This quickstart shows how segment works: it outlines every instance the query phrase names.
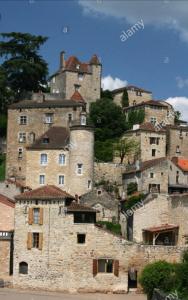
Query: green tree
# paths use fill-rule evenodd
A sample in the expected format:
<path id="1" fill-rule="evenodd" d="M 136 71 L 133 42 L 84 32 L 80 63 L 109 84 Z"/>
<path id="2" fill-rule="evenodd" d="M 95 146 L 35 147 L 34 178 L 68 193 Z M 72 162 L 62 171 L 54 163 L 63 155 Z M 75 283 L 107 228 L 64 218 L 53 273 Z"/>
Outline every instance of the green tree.
<path id="1" fill-rule="evenodd" d="M 112 99 L 113 101 L 113 96 L 111 91 L 109 90 L 102 90 L 101 88 L 101 98 L 102 98 Z"/>
<path id="2" fill-rule="evenodd" d="M 0 56 L 3 61 L 0 71 L 0 91 L 4 93 L 0 97 L 1 106 L 6 105 L 6 103 L 4 104 L 6 93 L 12 92 L 15 99 L 18 100 L 22 98 L 24 94 L 28 91 L 37 91 L 42 88 L 42 86 L 46 84 L 46 77 L 48 73 L 48 69 L 47 64 L 38 52 L 40 48 L 46 41 L 48 37 L 37 36 L 26 33 L 13 32 L 9 33 L 1 33 L 0 35 L 1 39 L 0 44 Z"/>
<path id="3" fill-rule="evenodd" d="M 111 140 L 107 140 L 105 141 L 95 141 L 95 147 L 94 145 L 95 154 L 95 158 L 100 161 L 107 162 L 113 161 L 113 141 Z"/>
<path id="4" fill-rule="evenodd" d="M 181 116 L 181 112 L 179 111 L 175 111 L 175 120 L 174 118 L 175 123 L 178 123 L 180 120 Z"/>
<path id="5" fill-rule="evenodd" d="M 114 154 L 115 156 L 120 158 L 120 163 L 122 164 L 126 156 L 130 155 L 131 154 L 135 155 L 138 154 L 139 148 L 138 142 L 136 141 L 132 138 L 123 138 L 117 141 L 114 145 Z"/>
<path id="6" fill-rule="evenodd" d="M 140 110 L 134 110 L 129 112 L 128 115 L 128 119 L 129 129 L 132 129 L 133 125 L 138 124 L 142 124 L 144 122 L 145 114 L 144 110 L 142 109 Z"/>
<path id="7" fill-rule="evenodd" d="M 128 107 L 129 105 L 129 101 L 127 89 L 125 87 L 125 89 L 122 96 L 122 105 L 123 109 L 124 107 Z"/>
<path id="8" fill-rule="evenodd" d="M 165 261 L 157 261 L 159 262 L 152 263 L 146 266 L 143 270 L 139 279 L 140 282 L 144 290 L 144 291 L 149 297 L 151 299 L 153 292 L 155 288 L 162 290 L 164 292 L 169 292 L 173 290 L 176 286 L 175 265 L 169 263 Z"/>
<path id="9" fill-rule="evenodd" d="M 90 111 L 90 118 L 93 123 L 95 127 L 95 140 L 98 141 L 104 141 L 120 137 L 125 131 L 128 127 L 128 125 L 126 122 L 126 118 L 121 108 L 114 103 L 111 99 L 103 98 L 105 99 L 100 99 L 95 102 L 91 104 Z"/>
<path id="10" fill-rule="evenodd" d="M 7 124 L 7 115 L 3 114 L 1 114 L 0 119 L 0 137 L 5 137 L 6 136 Z"/>

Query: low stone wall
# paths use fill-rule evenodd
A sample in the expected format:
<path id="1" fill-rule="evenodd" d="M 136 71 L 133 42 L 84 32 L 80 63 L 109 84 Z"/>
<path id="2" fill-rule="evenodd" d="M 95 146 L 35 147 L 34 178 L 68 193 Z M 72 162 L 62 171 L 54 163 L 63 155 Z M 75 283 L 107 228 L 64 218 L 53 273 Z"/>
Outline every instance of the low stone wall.
<path id="1" fill-rule="evenodd" d="M 122 175 L 126 168 L 125 165 L 118 164 L 112 163 L 95 163 L 94 166 L 94 179 L 96 183 L 100 182 L 101 180 L 110 181 L 108 182 L 115 183 L 116 181 L 116 184 L 122 186 Z"/>

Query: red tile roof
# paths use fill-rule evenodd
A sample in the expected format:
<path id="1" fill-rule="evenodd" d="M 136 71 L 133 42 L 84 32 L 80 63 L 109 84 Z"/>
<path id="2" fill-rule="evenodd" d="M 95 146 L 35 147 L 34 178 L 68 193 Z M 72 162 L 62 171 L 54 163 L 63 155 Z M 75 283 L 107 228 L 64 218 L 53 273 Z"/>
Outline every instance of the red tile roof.
<path id="1" fill-rule="evenodd" d="M 40 200 L 44 200 L 59 199 L 70 198 L 74 199 L 74 197 L 69 194 L 68 193 L 53 185 L 47 185 L 30 191 L 25 192 L 15 197 L 16 200 L 35 200 L 39 199 Z"/>
<path id="2" fill-rule="evenodd" d="M 128 132 L 132 132 L 140 130 L 146 131 L 150 131 L 155 132 L 155 131 L 158 132 L 166 132 L 166 129 L 164 128 L 163 127 L 158 129 L 158 127 L 155 127 L 152 123 L 148 122 L 146 122 L 144 123 L 139 125 L 138 129 L 134 129 L 133 131 L 133 129 L 126 131 Z"/>
<path id="3" fill-rule="evenodd" d="M 177 229 L 180 227 L 177 225 L 173 225 L 165 224 L 161 224 L 163 225 L 147 228 L 148 229 L 143 229 L 143 231 L 156 232 L 160 232 L 170 230 Z"/>
<path id="4" fill-rule="evenodd" d="M 89 73 L 90 71 L 90 65 L 87 63 L 83 63 L 78 60 L 77 57 L 73 56 L 72 57 L 71 55 L 65 63 L 65 70 L 72 71 L 74 71 L 84 73 Z"/>
<path id="5" fill-rule="evenodd" d="M 96 54 L 94 54 L 90 60 L 89 63 L 92 64 L 96 65 L 100 65 L 100 62 Z"/>
<path id="6" fill-rule="evenodd" d="M 67 207 L 67 211 L 70 212 L 74 212 L 78 211 L 81 212 L 79 211 L 86 212 L 96 212 L 96 210 L 92 208 L 85 205 L 79 204 L 75 202 L 73 202 Z"/>
<path id="7" fill-rule="evenodd" d="M 177 166 L 183 171 L 188 172 L 188 159 L 181 158 L 177 157 L 173 157 L 172 160 L 172 162 L 176 164 L 176 166 Z"/>
<path id="8" fill-rule="evenodd" d="M 76 90 L 72 96 L 71 95 L 71 100 L 77 101 L 80 102 L 85 102 L 83 98 L 79 92 L 77 91 Z"/>
<path id="9" fill-rule="evenodd" d="M 15 204 L 13 200 L 1 194 L 0 195 L 0 201 L 1 203 L 11 207 L 14 208 L 15 206 Z"/>

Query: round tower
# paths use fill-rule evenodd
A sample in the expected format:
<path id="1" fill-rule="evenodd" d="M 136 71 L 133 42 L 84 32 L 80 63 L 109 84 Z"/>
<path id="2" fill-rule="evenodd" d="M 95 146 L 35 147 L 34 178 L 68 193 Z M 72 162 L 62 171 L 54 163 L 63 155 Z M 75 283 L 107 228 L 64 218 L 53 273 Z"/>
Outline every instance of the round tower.
<path id="1" fill-rule="evenodd" d="M 94 160 L 94 128 L 87 124 L 85 113 L 82 113 L 79 121 L 73 122 L 70 128 L 70 142 L 69 149 L 70 153 L 69 158 L 69 192 L 73 195 L 77 194 L 79 196 L 90 191 L 93 186 Z"/>

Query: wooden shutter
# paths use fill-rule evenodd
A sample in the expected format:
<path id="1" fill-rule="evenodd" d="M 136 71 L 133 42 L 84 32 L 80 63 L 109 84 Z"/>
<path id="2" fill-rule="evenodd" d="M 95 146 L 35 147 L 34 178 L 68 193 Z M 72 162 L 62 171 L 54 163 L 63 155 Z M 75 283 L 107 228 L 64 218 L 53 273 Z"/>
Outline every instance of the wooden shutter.
<path id="1" fill-rule="evenodd" d="M 43 225 L 43 208 L 40 208 L 39 222 L 39 225 Z"/>
<path id="2" fill-rule="evenodd" d="M 115 260 L 114 263 L 114 275 L 118 277 L 119 275 L 119 260 Z"/>
<path id="3" fill-rule="evenodd" d="M 42 250 L 43 244 L 43 233 L 39 233 L 39 250 Z"/>
<path id="4" fill-rule="evenodd" d="M 97 269 L 98 263 L 97 259 L 93 259 L 93 276 L 96 276 L 97 274 L 98 269 L 97 271 L 98 267 Z"/>
<path id="5" fill-rule="evenodd" d="M 28 222 L 30 226 L 31 225 L 33 224 L 33 208 L 29 208 Z"/>
<path id="6" fill-rule="evenodd" d="M 30 232 L 28 232 L 27 243 L 27 249 L 30 250 L 31 250 L 32 246 L 32 233 Z"/>

